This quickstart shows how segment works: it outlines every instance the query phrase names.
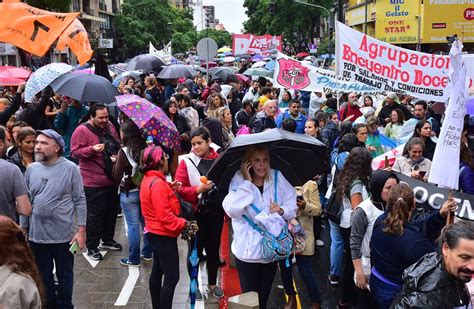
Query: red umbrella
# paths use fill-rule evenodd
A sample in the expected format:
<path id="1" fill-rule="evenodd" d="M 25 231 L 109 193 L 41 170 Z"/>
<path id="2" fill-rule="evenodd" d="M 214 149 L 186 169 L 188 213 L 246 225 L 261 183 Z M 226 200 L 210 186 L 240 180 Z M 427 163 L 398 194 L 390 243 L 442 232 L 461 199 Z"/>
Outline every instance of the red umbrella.
<path id="1" fill-rule="evenodd" d="M 4 77 L 0 76 L 0 85 L 3 86 L 17 86 L 22 84 L 26 82 L 24 81 L 26 80 L 12 77 Z"/>
<path id="2" fill-rule="evenodd" d="M 10 66 L 0 66 L 0 77 L 8 77 L 26 80 L 30 75 L 31 74 L 31 70 L 23 68 L 16 67 Z"/>
<path id="3" fill-rule="evenodd" d="M 236 74 L 237 77 L 240 82 L 250 84 L 250 78 L 249 78 L 246 76 L 242 74 Z"/>
<path id="4" fill-rule="evenodd" d="M 299 58 L 303 58 L 308 56 L 310 55 L 306 52 L 301 52 L 299 53 L 294 57 Z"/>

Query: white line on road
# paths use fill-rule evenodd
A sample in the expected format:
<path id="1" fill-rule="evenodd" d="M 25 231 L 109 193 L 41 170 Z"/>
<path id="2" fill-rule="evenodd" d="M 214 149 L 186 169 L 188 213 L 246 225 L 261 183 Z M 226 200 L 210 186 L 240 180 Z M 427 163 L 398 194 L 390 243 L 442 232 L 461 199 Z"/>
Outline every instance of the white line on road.
<path id="1" fill-rule="evenodd" d="M 127 305 L 129 299 L 132 293 L 137 281 L 139 277 L 139 267 L 137 267 L 129 266 L 129 274 L 125 283 L 115 303 L 114 302 L 114 306 L 123 306 Z"/>

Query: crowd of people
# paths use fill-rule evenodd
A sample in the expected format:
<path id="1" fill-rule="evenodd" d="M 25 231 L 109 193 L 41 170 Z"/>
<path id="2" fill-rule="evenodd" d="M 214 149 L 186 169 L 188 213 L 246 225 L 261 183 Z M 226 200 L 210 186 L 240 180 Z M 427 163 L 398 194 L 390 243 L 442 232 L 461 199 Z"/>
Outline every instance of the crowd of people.
<path id="1" fill-rule="evenodd" d="M 208 293 L 220 299 L 225 296 L 218 278 L 219 267 L 225 263 L 220 256 L 221 234 L 225 217 L 230 218 L 234 232 L 231 246 L 243 292 L 257 291 L 260 307 L 266 309 L 277 268 L 288 298 L 285 308 L 296 308 L 297 303 L 291 265 L 285 260 L 271 260 L 262 254 L 262 229 L 279 236 L 295 218 L 306 236 L 304 248 L 295 255 L 295 262 L 307 288 L 312 308 L 320 308 L 322 301 L 311 260 L 318 247 L 330 246 L 329 284 L 343 286 L 338 308 L 414 308 L 469 308 L 470 298 L 465 286 L 474 273 L 474 223 L 461 220 L 443 229 L 448 214 L 456 209 L 454 198 L 448 198 L 439 210 L 434 210 L 427 216 L 413 218 L 415 199 L 413 189 L 399 180 L 398 173 L 427 182 L 443 118 L 430 109 L 431 103 L 405 95 L 391 92 L 382 97 L 346 93 L 339 95 L 274 88 L 264 76 L 250 82 L 228 83 L 219 79 L 207 81 L 202 75 L 186 79 L 158 80 L 152 75 L 143 74 L 138 79 L 128 76 L 119 83 L 118 91 L 123 94 L 135 94 L 162 108 L 179 133 L 180 149 L 169 149 L 146 137 L 138 126 L 114 106 L 95 102 L 82 102 L 56 94 L 48 87 L 31 102 L 22 100 L 24 86 L 5 88 L 3 96 L 7 102 L 0 112 L 0 258 L 0 277 L 9 284 L 0 284 L 0 301 L 7 308 L 21 302 L 25 307 L 72 308 L 74 253 L 85 248 L 91 260 L 103 260 L 100 249 L 120 251 L 125 245 L 115 241 L 117 215 L 123 214 L 128 230 L 128 250 L 117 263 L 134 268 L 149 261 L 153 263 L 149 284 L 153 308 L 171 308 L 175 288 L 179 280 L 179 259 L 187 259 L 189 276 L 197 276 L 189 257 L 196 248 L 200 259 L 207 261 Z M 293 187 L 281 172 L 271 168 L 269 149 L 262 145 L 247 148 L 240 167 L 231 181 L 228 190 L 222 190 L 205 177 L 216 159 L 239 134 L 255 134 L 275 128 L 310 136 L 324 144 L 330 168 L 300 187 Z M 467 116 L 461 138 L 460 164 L 459 169 L 459 190 L 474 195 L 473 122 Z M 386 139 L 397 145 L 405 144 L 402 156 L 382 170 L 372 171 L 372 160 L 388 151 Z M 188 240 L 188 256 L 178 256 L 178 238 Z M 326 219 L 330 228 L 330 245 L 322 241 L 321 232 Z M 184 205 L 189 205 L 193 216 L 183 216 Z M 202 291 L 196 290 L 196 299 L 202 299 Z"/>

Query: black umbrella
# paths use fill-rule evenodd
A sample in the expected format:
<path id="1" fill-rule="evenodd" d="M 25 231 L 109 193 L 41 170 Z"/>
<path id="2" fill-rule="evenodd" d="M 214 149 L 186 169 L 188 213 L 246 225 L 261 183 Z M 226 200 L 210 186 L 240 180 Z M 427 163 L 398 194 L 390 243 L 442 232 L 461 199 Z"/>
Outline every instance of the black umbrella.
<path id="1" fill-rule="evenodd" d="M 158 57 L 150 54 L 143 54 L 135 57 L 131 59 L 127 66 L 128 71 L 129 70 L 155 70 L 159 69 L 166 64 Z"/>
<path id="2" fill-rule="evenodd" d="M 218 158 L 214 163 L 208 173 L 208 178 L 214 182 L 220 190 L 226 190 L 232 178 L 241 165 L 242 159 L 247 148 L 252 145 L 264 145 L 268 147 L 270 155 L 270 164 L 272 168 L 280 170 L 287 180 L 294 186 L 300 186 L 309 180 L 326 170 L 328 163 L 326 157 L 326 146 L 313 137 L 302 134 L 297 134 L 278 129 L 272 129 L 260 133 L 245 135 L 239 135 L 231 144 Z"/>
<path id="3" fill-rule="evenodd" d="M 210 68 L 209 72 L 213 80 L 218 79 L 219 79 L 224 83 L 228 83 L 233 82 L 238 83 L 239 81 L 236 75 L 230 68 L 224 67 L 215 67 L 211 69 Z"/>
<path id="4" fill-rule="evenodd" d="M 197 73 L 193 67 L 189 65 L 179 64 L 173 64 L 175 65 L 164 66 L 163 65 L 162 70 L 157 76 L 157 78 L 164 79 L 175 79 L 183 77 L 189 77 L 194 75 Z"/>
<path id="5" fill-rule="evenodd" d="M 93 102 L 109 104 L 116 101 L 115 96 L 120 94 L 110 81 L 103 77 L 98 75 L 77 72 L 73 72 L 61 76 L 54 81 L 50 85 L 56 93 L 70 97 L 82 102 Z"/>

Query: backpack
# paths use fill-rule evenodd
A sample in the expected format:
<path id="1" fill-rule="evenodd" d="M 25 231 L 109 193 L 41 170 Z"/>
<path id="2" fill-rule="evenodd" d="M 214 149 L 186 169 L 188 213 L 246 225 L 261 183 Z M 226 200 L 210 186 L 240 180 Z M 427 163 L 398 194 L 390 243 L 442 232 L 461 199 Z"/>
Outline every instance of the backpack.
<path id="1" fill-rule="evenodd" d="M 326 210 L 327 218 L 336 223 L 340 223 L 340 220 L 343 209 L 342 199 L 337 197 L 336 190 L 337 185 L 336 180 L 338 177 L 339 171 L 337 168 L 337 160 L 340 154 L 338 154 L 335 159 L 331 170 L 332 180 L 329 186 L 328 191 L 329 196 L 327 205 Z"/>
<path id="2" fill-rule="evenodd" d="M 130 175 L 127 176 L 129 177 L 131 182 L 138 188 L 140 188 L 141 183 L 143 179 L 144 175 L 138 168 L 139 163 L 137 162 L 133 159 L 128 151 L 128 148 L 124 147 L 122 149 L 127 158 L 127 159 L 132 167 L 132 171 Z"/>
<path id="3" fill-rule="evenodd" d="M 106 176 L 110 179 L 115 181 L 112 175 L 113 163 L 110 157 L 117 154 L 121 147 L 120 143 L 114 137 L 111 133 L 108 124 L 105 130 L 105 133 L 101 132 L 89 123 L 83 124 L 93 133 L 99 137 L 99 143 L 104 143 L 104 150 L 102 154 L 104 162 L 104 169 Z M 95 163 L 100 165 L 97 162 Z"/>

